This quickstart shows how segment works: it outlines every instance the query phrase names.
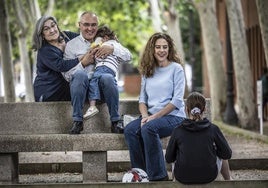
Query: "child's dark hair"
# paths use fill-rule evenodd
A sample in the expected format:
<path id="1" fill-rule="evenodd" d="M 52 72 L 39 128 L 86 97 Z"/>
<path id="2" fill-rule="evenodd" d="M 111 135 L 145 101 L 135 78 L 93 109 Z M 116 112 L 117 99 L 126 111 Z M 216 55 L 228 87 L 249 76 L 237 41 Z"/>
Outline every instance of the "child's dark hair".
<path id="1" fill-rule="evenodd" d="M 186 103 L 187 112 L 189 117 L 191 114 L 193 120 L 197 121 L 202 119 L 202 115 L 205 109 L 206 104 L 206 100 L 204 96 L 201 93 L 197 92 L 191 92 L 187 98 Z"/>
<path id="2" fill-rule="evenodd" d="M 99 27 L 97 32 L 95 38 L 99 37 L 103 37 L 102 38 L 106 36 L 109 36 L 107 37 L 111 40 L 117 40 L 116 36 L 114 32 L 115 31 L 112 31 L 109 27 L 105 26 L 100 26 L 102 27 Z"/>

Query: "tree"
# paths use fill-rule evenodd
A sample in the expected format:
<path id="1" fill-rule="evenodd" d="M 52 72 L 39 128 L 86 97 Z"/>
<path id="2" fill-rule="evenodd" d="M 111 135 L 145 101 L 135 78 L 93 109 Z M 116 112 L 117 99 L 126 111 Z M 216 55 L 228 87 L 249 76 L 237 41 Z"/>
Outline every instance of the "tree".
<path id="1" fill-rule="evenodd" d="M 4 99 L 5 102 L 15 102 L 15 92 L 13 76 L 14 75 L 13 70 L 13 66 L 11 56 L 12 58 L 11 47 L 11 42 L 9 30 L 8 20 L 9 20 L 8 16 L 7 1 L 5 0 L 1 0 L 0 7 L 0 26 L 1 24 L 0 31 L 1 51 L 2 57 L 2 62 L 4 85 L 5 96 Z"/>
<path id="2" fill-rule="evenodd" d="M 55 1 L 53 0 L 49 0 L 48 3 L 47 8 L 45 14 L 46 15 L 53 15 L 53 11 L 55 3 Z"/>
<path id="3" fill-rule="evenodd" d="M 29 28 L 29 32 L 27 35 L 27 44 L 28 54 L 36 55 L 30 51 L 31 42 L 28 41 L 32 36 L 32 31 L 37 19 L 42 15 L 47 14 L 47 10 L 54 10 L 48 14 L 55 16 L 62 31 L 63 30 L 68 30 L 76 32 L 79 32 L 77 26 L 78 18 L 83 11 L 93 11 L 100 17 L 100 24 L 106 24 L 114 30 L 118 37 L 120 42 L 132 52 L 133 56 L 133 61 L 130 63 L 135 66 L 138 64 L 139 56 L 142 51 L 145 44 L 148 39 L 154 31 L 151 18 L 149 13 L 150 11 L 150 5 L 148 0 L 130 0 L 126 1 L 118 0 L 109 1 L 109 3 L 105 0 L 90 0 L 92 1 L 84 0 L 77 1 L 69 0 L 57 0 L 59 1 L 52 0 L 48 1 L 28 0 L 22 0 L 20 3 L 25 10 L 25 19 L 27 22 Z M 12 39 L 12 44 L 14 48 L 13 53 L 13 58 L 18 59 L 21 55 L 18 49 L 18 30 L 22 30 L 21 26 L 18 29 L 18 24 L 11 24 L 10 27 L 12 31 L 11 35 Z M 176 15 L 176 21 L 170 23 L 170 25 L 175 24 L 178 19 L 177 8 L 173 9 L 167 5 L 171 2 L 177 2 L 177 0 L 171 1 L 161 0 L 164 6 L 159 6 L 164 9 L 160 9 L 160 18 L 163 19 L 161 12 L 168 11 L 168 6 L 172 11 L 172 16 Z M 10 16 L 12 23 L 17 23 L 17 18 L 15 18 L 16 13 L 11 5 L 9 8 L 11 12 Z M 17 1 L 9 0 L 10 4 L 14 4 Z M 31 61 L 35 70 L 35 60 Z M 50 8 L 53 3 L 54 2 L 54 8 Z M 178 42 L 177 38 L 175 35 L 176 42 Z M 40 5 L 40 11 L 37 10 Z M 179 50 L 181 54 L 184 51 Z M 175 5 L 181 3 L 173 3 Z M 173 30 L 169 33 L 173 34 Z M 160 2 L 160 0 L 155 0 L 156 1 Z M 161 26 L 166 24 L 162 24 Z"/>
<path id="4" fill-rule="evenodd" d="M 162 21 L 160 15 L 159 4 L 158 0 L 149 0 L 150 4 L 150 6 L 152 21 L 153 27 L 156 32 L 161 32 L 162 30 Z"/>
<path id="5" fill-rule="evenodd" d="M 202 36 L 203 42 L 207 67 L 208 76 L 210 83 L 211 108 L 212 120 L 222 120 L 222 114 L 224 111 L 226 103 L 226 77 L 224 73 L 222 48 L 220 40 L 218 27 L 216 15 L 215 0 L 211 1 L 212 0 L 202 0 L 204 1 L 197 0 L 193 0 L 194 4 L 199 14 L 200 24 L 201 22 Z"/>
<path id="6" fill-rule="evenodd" d="M 250 68 L 250 64 L 248 48 L 246 38 L 243 14 L 241 5 L 241 1 L 226 0 L 227 11 L 230 28 L 230 33 L 232 50 L 234 66 L 236 84 L 237 98 L 237 102 L 239 109 L 238 114 L 238 118 L 242 127 L 248 129 L 252 128 L 257 125 L 257 113 L 256 105 L 254 101 L 253 85 L 253 81 L 252 74 Z"/>
<path id="7" fill-rule="evenodd" d="M 266 62 L 266 66 L 268 67 L 268 18 L 268 13 L 267 9 L 268 5 L 268 1 L 266 0 L 256 0 L 256 3 L 258 11 L 258 15 L 260 24 L 260 28 L 262 37 L 262 39 L 264 50 Z"/>
<path id="8" fill-rule="evenodd" d="M 31 21 L 31 23 L 36 23 L 39 18 L 41 17 L 41 13 L 39 5 L 38 0 L 32 0 L 32 3 L 29 3 L 30 7 L 30 11 L 32 16 L 30 17 Z M 32 78 L 34 81 L 36 74 L 36 65 L 37 57 L 37 53 L 36 51 L 32 51 L 31 57 L 32 59 Z M 31 33 L 33 33 L 33 28 L 32 31 Z"/>
<path id="9" fill-rule="evenodd" d="M 174 42 L 180 56 L 182 60 L 182 65 L 183 67 L 185 62 L 185 58 L 182 40 L 178 14 L 179 14 L 176 8 L 177 2 L 178 4 L 177 0 L 167 0 L 169 1 L 164 0 L 160 1 L 161 0 L 149 0 L 150 2 L 150 9 L 152 17 L 154 29 L 157 32 L 166 32 L 170 35 Z M 188 93 L 188 89 L 186 86 L 186 90 L 185 93 L 187 94 Z M 164 12 L 164 14 L 160 14 L 160 12 Z"/>
<path id="10" fill-rule="evenodd" d="M 176 10 L 177 0 L 149 0 L 150 4 L 150 11 L 152 19 L 153 29 L 154 27 L 155 32 L 167 32 L 171 37 L 174 40 L 176 48 L 177 48 L 180 55 L 184 63 L 185 61 L 184 52 L 183 47 L 181 33 L 179 22 L 179 18 L 177 8 Z M 160 13 L 164 12 L 164 14 Z"/>
<path id="11" fill-rule="evenodd" d="M 18 41 L 20 54 L 20 59 L 22 66 L 22 73 L 23 71 L 25 85 L 26 91 L 25 101 L 28 102 L 33 102 L 34 100 L 33 88 L 32 81 L 32 76 L 30 60 L 27 48 L 27 36 L 32 33 L 31 32 L 29 22 L 30 19 L 28 14 L 25 12 L 30 10 L 30 8 L 29 4 L 23 4 L 23 2 L 19 0 L 15 0 L 15 3 L 13 3 L 14 9 L 15 14 L 16 12 L 16 18 L 19 29 L 18 37 Z"/>
<path id="12" fill-rule="evenodd" d="M 38 0 L 24 0 L 22 1 L 16 0 L 12 1 L 9 1 L 10 9 L 12 11 L 10 15 L 12 17 L 14 24 L 12 25 L 15 31 L 14 35 L 16 38 L 15 43 L 18 43 L 19 53 L 15 57 L 17 60 L 19 57 L 21 64 L 21 68 L 23 84 L 25 85 L 25 101 L 30 102 L 34 101 L 33 84 L 33 80 L 35 76 L 36 64 L 36 52 L 31 50 L 32 38 L 33 30 L 37 19 L 41 17 L 41 14 L 39 6 Z M 49 0 L 45 15 L 46 14 L 52 14 L 54 2 L 54 0 Z"/>
<path id="13" fill-rule="evenodd" d="M 129 1 L 117 0 L 110 1 L 104 0 L 82 0 L 78 1 L 68 0 L 63 1 L 55 1 L 55 7 L 53 12 L 59 23 L 62 30 L 66 30 L 77 31 L 77 25 L 78 19 L 81 13 L 86 10 L 95 12 L 99 16 L 101 25 L 104 24 L 108 25 L 110 28 L 114 30 L 118 37 L 119 41 L 131 51 L 133 55 L 132 63 L 135 67 L 138 63 L 140 53 L 145 45 L 145 43 L 153 32 L 152 21 L 149 15 L 149 5 L 148 0 L 127 0 Z M 41 9 L 44 9 L 44 5 L 40 5 Z M 69 11 L 62 11 L 67 10 Z"/>
<path id="14" fill-rule="evenodd" d="M 164 7 L 162 12 L 164 12 L 163 17 L 165 23 L 168 29 L 167 28 L 167 32 L 173 39 L 180 55 L 184 63 L 185 61 L 185 53 L 184 53 L 182 40 L 180 26 L 179 17 L 179 13 L 176 8 L 177 6 L 178 1 L 176 0 L 168 0 L 165 4 L 164 2 Z"/>

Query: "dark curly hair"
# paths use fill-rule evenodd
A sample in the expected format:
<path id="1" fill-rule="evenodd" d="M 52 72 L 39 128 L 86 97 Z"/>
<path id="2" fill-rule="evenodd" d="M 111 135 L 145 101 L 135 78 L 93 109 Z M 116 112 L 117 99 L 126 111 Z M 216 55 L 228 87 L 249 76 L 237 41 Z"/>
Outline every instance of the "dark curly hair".
<path id="1" fill-rule="evenodd" d="M 98 29 L 97 34 L 96 32 L 95 38 L 99 37 L 103 37 L 102 38 L 106 36 L 111 40 L 117 40 L 117 38 L 114 32 L 115 31 L 112 31 L 109 27 L 104 25 L 105 26 L 100 26 Z"/>
<path id="2" fill-rule="evenodd" d="M 164 39 L 167 41 L 169 49 L 167 60 L 175 62 L 181 64 L 182 64 L 182 61 L 177 52 L 173 41 L 171 37 L 167 34 L 158 32 L 158 33 L 153 34 L 149 39 L 146 45 L 140 61 L 139 64 L 139 70 L 141 74 L 142 75 L 148 78 L 149 77 L 150 77 L 154 74 L 155 68 L 158 65 L 154 56 L 155 44 L 158 39 Z"/>

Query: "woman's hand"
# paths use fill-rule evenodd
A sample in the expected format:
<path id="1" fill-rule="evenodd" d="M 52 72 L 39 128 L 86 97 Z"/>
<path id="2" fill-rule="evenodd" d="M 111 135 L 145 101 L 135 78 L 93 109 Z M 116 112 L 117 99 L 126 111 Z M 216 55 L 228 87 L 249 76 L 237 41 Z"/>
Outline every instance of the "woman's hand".
<path id="1" fill-rule="evenodd" d="M 148 118 L 149 117 L 142 117 L 141 122 L 141 127 L 147 122 Z"/>
<path id="2" fill-rule="evenodd" d="M 151 116 L 146 116 L 142 117 L 141 122 L 141 127 L 146 123 L 152 120 L 158 118 L 154 115 L 149 115 Z"/>

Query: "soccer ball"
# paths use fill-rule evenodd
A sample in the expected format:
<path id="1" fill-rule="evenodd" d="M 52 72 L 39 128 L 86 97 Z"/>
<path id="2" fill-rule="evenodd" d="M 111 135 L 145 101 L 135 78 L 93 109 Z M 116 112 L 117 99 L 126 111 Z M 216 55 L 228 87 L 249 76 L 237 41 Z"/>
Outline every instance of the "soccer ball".
<path id="1" fill-rule="evenodd" d="M 139 168 L 133 168 L 131 169 L 123 175 L 122 181 L 123 183 L 134 182 L 149 182 L 148 176 L 146 172 L 143 170 Z"/>

